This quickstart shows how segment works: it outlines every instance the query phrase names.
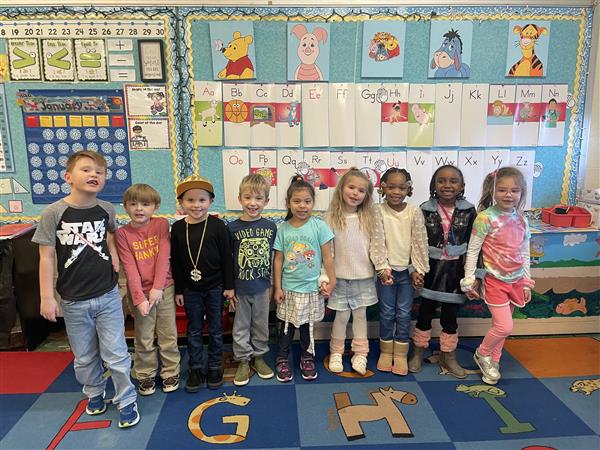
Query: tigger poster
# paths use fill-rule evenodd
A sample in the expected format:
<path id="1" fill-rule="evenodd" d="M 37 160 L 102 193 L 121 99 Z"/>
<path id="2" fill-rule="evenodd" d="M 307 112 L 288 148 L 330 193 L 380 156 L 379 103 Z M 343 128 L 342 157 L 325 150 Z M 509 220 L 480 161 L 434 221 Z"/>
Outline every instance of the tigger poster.
<path id="1" fill-rule="evenodd" d="M 506 76 L 511 77 L 543 77 L 547 75 L 547 70 L 548 54 L 550 35 L 550 21 L 511 21 L 509 24 L 507 49 Z"/>

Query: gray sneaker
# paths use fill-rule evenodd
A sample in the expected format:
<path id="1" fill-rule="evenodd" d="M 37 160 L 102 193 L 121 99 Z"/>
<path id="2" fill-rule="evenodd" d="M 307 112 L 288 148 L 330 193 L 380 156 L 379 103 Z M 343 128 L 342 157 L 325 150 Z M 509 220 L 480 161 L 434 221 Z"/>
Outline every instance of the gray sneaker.
<path id="1" fill-rule="evenodd" d="M 233 383 L 237 386 L 243 386 L 248 384 L 251 374 L 250 367 L 248 361 L 240 361 L 240 362 L 236 371 Z"/>
<path id="2" fill-rule="evenodd" d="M 253 359 L 251 363 L 251 367 L 258 375 L 262 379 L 269 379 L 274 376 L 274 372 L 264 360 L 263 356 L 258 356 Z"/>
<path id="3" fill-rule="evenodd" d="M 500 378 L 500 373 L 496 364 L 492 359 L 491 356 L 484 356 L 479 353 L 477 348 L 474 355 L 474 359 L 480 369 L 482 373 L 482 379 L 485 383 L 495 385 Z"/>

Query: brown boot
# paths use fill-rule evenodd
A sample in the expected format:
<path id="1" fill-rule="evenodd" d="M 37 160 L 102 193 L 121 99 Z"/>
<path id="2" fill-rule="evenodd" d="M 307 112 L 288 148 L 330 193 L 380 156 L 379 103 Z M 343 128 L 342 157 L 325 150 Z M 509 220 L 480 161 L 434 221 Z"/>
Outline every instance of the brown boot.
<path id="1" fill-rule="evenodd" d="M 409 342 L 402 342 L 394 341 L 393 352 L 393 362 L 392 373 L 399 375 L 407 375 L 408 373 L 407 356 L 409 348 Z"/>
<path id="2" fill-rule="evenodd" d="M 456 358 L 456 350 L 449 352 L 441 352 L 440 355 L 439 364 L 445 369 L 452 375 L 459 379 L 463 379 L 467 376 L 463 367 L 461 367 Z"/>
<path id="3" fill-rule="evenodd" d="M 423 353 L 425 352 L 426 348 L 413 345 L 413 352 L 411 357 L 408 362 L 408 370 L 412 373 L 417 373 L 421 371 L 421 369 L 423 358 Z"/>
<path id="4" fill-rule="evenodd" d="M 380 355 L 377 364 L 377 368 L 379 371 L 388 372 L 392 371 L 392 358 L 394 347 L 394 342 L 391 340 L 387 341 L 380 338 Z"/>

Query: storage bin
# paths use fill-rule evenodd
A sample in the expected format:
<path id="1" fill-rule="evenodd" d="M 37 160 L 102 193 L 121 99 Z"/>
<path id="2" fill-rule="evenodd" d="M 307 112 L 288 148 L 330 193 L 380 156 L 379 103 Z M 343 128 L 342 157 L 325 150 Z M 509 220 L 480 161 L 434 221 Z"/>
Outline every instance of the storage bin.
<path id="1" fill-rule="evenodd" d="M 556 205 L 550 208 L 542 208 L 542 221 L 556 227 L 568 227 L 585 228 L 590 225 L 591 217 L 591 213 L 584 208 L 576 206 Z M 566 213 L 557 213 L 557 210 L 566 210 Z"/>

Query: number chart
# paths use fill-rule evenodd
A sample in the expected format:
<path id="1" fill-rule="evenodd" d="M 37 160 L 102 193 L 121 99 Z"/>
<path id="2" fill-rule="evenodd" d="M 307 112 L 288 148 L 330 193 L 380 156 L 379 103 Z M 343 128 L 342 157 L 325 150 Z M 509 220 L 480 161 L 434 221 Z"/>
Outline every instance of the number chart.
<path id="1" fill-rule="evenodd" d="M 17 94 L 17 104 L 22 108 L 33 203 L 38 204 L 52 203 L 70 193 L 70 185 L 63 181 L 68 157 L 75 152 L 83 150 L 91 150 L 102 154 L 107 162 L 107 179 L 105 188 L 99 195 L 100 199 L 119 204 L 125 191 L 131 184 L 130 162 L 123 90 L 20 90 Z"/>

